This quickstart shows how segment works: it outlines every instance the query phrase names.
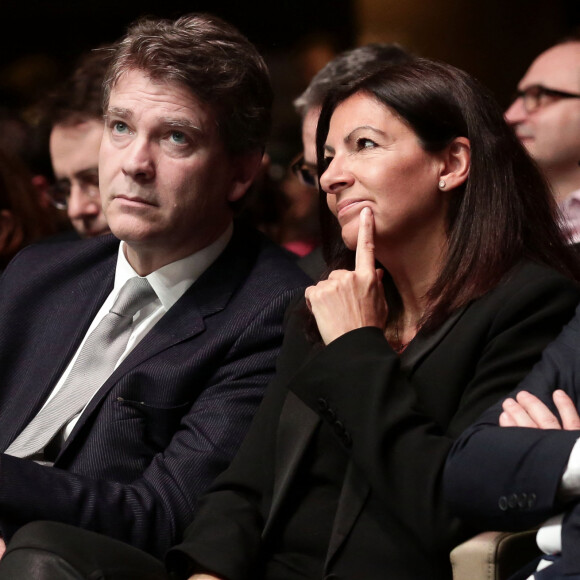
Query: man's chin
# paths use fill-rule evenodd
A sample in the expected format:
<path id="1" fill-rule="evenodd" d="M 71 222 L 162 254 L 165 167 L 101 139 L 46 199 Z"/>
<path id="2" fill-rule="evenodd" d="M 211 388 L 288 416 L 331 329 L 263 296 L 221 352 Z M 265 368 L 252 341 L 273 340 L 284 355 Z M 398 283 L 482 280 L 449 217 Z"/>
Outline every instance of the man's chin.
<path id="1" fill-rule="evenodd" d="M 96 230 L 85 230 L 87 229 L 81 230 L 77 229 L 78 234 L 82 238 L 89 239 L 112 233 L 109 228 L 103 228 Z"/>

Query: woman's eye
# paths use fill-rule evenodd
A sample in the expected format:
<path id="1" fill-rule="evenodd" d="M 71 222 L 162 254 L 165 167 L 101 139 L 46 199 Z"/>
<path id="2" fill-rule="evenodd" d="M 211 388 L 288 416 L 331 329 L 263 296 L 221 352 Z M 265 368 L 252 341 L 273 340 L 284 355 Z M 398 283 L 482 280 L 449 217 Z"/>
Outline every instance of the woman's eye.
<path id="1" fill-rule="evenodd" d="M 362 137 L 357 139 L 356 143 L 357 147 L 358 150 L 374 148 L 376 145 L 376 143 L 370 139 Z"/>

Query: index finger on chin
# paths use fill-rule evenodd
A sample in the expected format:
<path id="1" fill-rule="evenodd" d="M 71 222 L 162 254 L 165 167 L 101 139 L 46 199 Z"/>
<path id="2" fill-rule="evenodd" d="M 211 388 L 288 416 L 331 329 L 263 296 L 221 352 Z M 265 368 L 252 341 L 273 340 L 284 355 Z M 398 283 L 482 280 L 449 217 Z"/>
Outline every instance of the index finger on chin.
<path id="1" fill-rule="evenodd" d="M 375 271 L 375 256 L 374 233 L 374 218 L 370 208 L 366 207 L 361 210 L 359 217 L 359 225 L 356 250 L 355 267 L 355 271 Z"/>

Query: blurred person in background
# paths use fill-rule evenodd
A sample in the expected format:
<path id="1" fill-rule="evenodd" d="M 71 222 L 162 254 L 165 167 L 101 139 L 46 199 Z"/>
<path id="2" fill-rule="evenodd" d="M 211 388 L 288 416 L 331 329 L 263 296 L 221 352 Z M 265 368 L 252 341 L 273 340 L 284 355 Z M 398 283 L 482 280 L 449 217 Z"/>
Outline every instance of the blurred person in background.
<path id="1" fill-rule="evenodd" d="M 505 114 L 507 122 L 514 127 L 516 134 L 543 172 L 549 182 L 562 214 L 563 226 L 574 243 L 580 242 L 580 169 L 577 164 L 580 157 L 580 34 L 565 39 L 544 51 L 534 60 L 519 83 L 515 99 Z"/>
<path id="2" fill-rule="evenodd" d="M 48 191 L 52 203 L 60 210 L 65 210 L 77 234 L 83 239 L 109 233 L 109 227 L 101 207 L 98 167 L 99 150 L 104 128 L 102 102 L 103 82 L 111 52 L 107 46 L 102 46 L 81 56 L 73 72 L 41 105 L 41 113 L 44 123 L 50 126 L 49 147 L 55 181 Z"/>
<path id="3" fill-rule="evenodd" d="M 51 212 L 42 207 L 31 177 L 26 166 L 22 160 L 0 148 L 0 271 L 4 270 L 7 264 L 18 251 L 30 243 L 45 238 L 57 231 L 57 224 L 54 220 Z"/>

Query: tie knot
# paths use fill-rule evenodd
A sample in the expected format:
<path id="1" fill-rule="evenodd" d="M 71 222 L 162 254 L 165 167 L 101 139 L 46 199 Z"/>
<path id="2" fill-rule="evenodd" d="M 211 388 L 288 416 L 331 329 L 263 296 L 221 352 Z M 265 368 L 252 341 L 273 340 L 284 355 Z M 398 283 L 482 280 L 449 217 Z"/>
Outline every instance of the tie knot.
<path id="1" fill-rule="evenodd" d="M 121 316 L 133 317 L 137 312 L 156 297 L 155 292 L 146 278 L 134 277 L 128 280 L 121 289 L 110 311 L 111 312 Z"/>

